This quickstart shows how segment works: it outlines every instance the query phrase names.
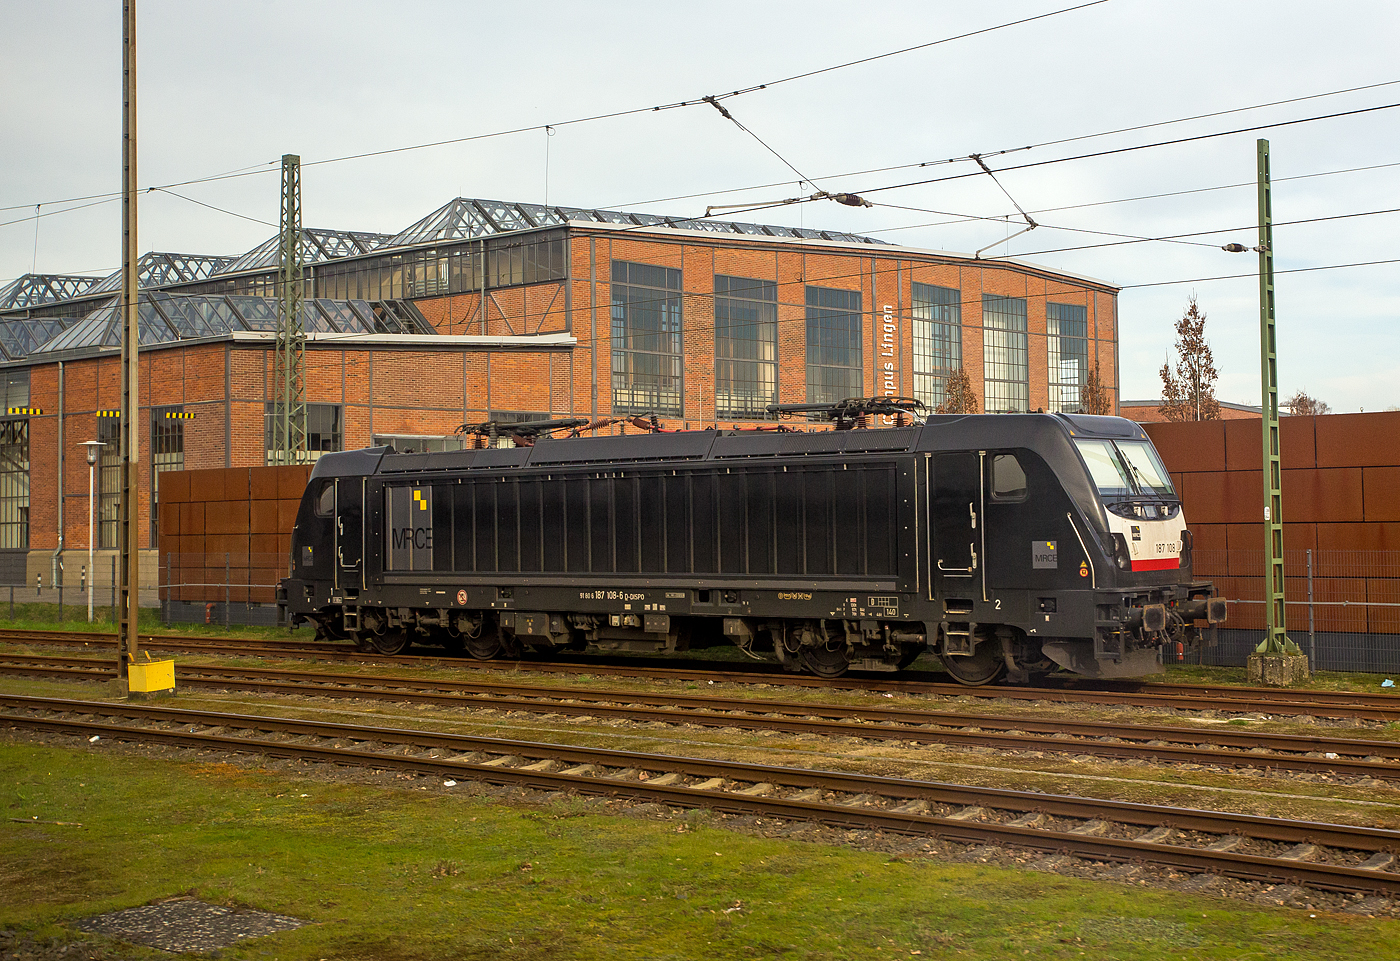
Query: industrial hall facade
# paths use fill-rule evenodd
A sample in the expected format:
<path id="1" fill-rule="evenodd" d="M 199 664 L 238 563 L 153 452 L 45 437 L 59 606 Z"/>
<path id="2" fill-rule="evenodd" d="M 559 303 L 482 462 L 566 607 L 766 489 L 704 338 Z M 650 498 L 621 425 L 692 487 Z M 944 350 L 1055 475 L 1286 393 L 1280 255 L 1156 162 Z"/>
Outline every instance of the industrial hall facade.
<path id="1" fill-rule="evenodd" d="M 464 443 L 459 425 L 558 417 L 654 416 L 663 426 L 696 429 L 754 425 L 773 418 L 769 404 L 830 402 L 854 396 L 909 396 L 936 408 L 952 371 L 963 368 L 984 411 L 1076 411 L 1091 368 L 1117 405 L 1117 288 L 1028 263 L 913 248 L 831 231 L 458 198 L 395 235 L 305 229 L 304 306 L 306 431 L 311 454 L 388 443 L 403 449 L 450 449 Z M 76 582 L 74 556 L 88 547 L 90 476 L 99 551 L 116 547 L 120 386 L 119 278 L 29 274 L 0 291 L 0 583 Z M 277 237 L 238 257 L 148 253 L 140 260 L 140 544 L 147 576 L 153 574 L 162 472 L 186 469 L 256 467 L 268 463 L 277 317 Z M 84 443 L 102 442 L 91 476 Z"/>

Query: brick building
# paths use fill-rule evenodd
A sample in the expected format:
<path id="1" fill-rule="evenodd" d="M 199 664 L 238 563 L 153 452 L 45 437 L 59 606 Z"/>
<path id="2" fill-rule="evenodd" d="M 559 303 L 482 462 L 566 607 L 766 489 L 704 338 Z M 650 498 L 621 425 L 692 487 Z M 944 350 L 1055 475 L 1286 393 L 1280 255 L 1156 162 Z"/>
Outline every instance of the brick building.
<path id="1" fill-rule="evenodd" d="M 767 405 L 875 395 L 911 395 L 936 406 L 950 371 L 964 367 L 985 410 L 1075 410 L 1090 367 L 1118 397 L 1116 287 L 1026 263 L 897 246 L 847 233 L 458 199 L 394 236 L 306 230 L 305 306 L 307 433 L 315 453 L 386 442 L 422 450 L 457 446 L 459 424 L 547 416 L 603 417 L 613 413 L 653 413 L 669 424 L 705 428 L 768 419 Z M 97 473 L 98 546 L 115 547 L 119 386 L 118 279 L 28 275 L 0 291 L 0 382 L 7 414 L 0 426 L 0 575 L 50 580 L 64 553 L 87 550 L 88 473 L 83 441 L 106 441 Z M 267 411 L 272 395 L 277 243 L 276 238 L 238 258 L 149 253 L 141 261 L 141 547 L 153 544 L 162 470 L 260 466 L 267 462 Z"/>
<path id="2" fill-rule="evenodd" d="M 1143 424 L 1168 422 L 1167 418 L 1160 412 L 1161 399 L 1145 400 L 1136 400 L 1127 399 L 1119 401 L 1119 415 Z M 1262 415 L 1260 407 L 1224 401 L 1217 401 L 1219 408 L 1219 420 L 1259 419 Z"/>

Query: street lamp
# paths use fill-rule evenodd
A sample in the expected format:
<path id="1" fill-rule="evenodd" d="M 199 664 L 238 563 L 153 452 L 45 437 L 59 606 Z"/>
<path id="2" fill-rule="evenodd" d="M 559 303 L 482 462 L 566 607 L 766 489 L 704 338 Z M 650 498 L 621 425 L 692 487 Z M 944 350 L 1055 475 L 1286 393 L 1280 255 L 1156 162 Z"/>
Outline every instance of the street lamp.
<path id="1" fill-rule="evenodd" d="M 89 515 L 88 576 L 87 619 L 90 624 L 93 620 L 93 598 L 95 579 L 94 556 L 94 483 L 95 467 L 99 454 L 99 449 L 106 446 L 105 442 L 87 441 L 82 444 L 86 449 L 86 457 L 89 468 Z"/>

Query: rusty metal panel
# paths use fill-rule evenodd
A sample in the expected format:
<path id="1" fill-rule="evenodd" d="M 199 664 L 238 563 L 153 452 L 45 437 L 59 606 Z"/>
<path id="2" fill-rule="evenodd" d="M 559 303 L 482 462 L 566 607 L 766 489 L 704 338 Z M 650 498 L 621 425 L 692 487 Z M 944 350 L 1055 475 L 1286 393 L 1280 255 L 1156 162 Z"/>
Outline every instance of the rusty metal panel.
<path id="1" fill-rule="evenodd" d="M 278 500 L 278 472 L 281 468 L 271 467 L 255 467 L 249 469 L 250 495 L 251 500 Z"/>
<path id="2" fill-rule="evenodd" d="M 1318 550 L 1323 551 L 1400 551 L 1400 523 L 1318 523 L 1317 528 Z"/>
<path id="3" fill-rule="evenodd" d="M 280 529 L 278 525 L 279 514 L 277 501 L 263 500 L 255 500 L 249 503 L 249 530 L 251 534 L 277 534 Z"/>
<path id="4" fill-rule="evenodd" d="M 1317 466 L 1316 453 L 1315 426 L 1318 418 L 1310 416 L 1289 416 L 1280 418 L 1280 431 L 1279 436 L 1281 460 L 1281 466 L 1283 470 L 1311 468 Z M 1287 503 L 1285 499 L 1285 519 L 1288 515 Z"/>
<path id="5" fill-rule="evenodd" d="M 1371 606 L 1368 612 L 1368 629 L 1371 633 L 1400 634 L 1400 578 L 1367 578 L 1366 583 L 1367 602 L 1372 605 L 1396 605 L 1391 607 Z"/>
<path id="6" fill-rule="evenodd" d="M 1260 419 L 1251 418 L 1247 419 L 1234 419 L 1221 422 L 1224 428 L 1226 469 L 1232 472 L 1249 471 L 1260 477 L 1260 483 L 1262 491 L 1262 423 Z"/>
<path id="7" fill-rule="evenodd" d="M 1319 467 L 1382 466 L 1394 466 L 1397 459 L 1396 438 L 1400 436 L 1400 410 L 1367 413 L 1326 415 L 1316 418 L 1317 463 Z"/>
<path id="8" fill-rule="evenodd" d="M 250 491 L 249 468 L 245 467 L 224 469 L 224 501 L 248 501 L 250 497 Z"/>
<path id="9" fill-rule="evenodd" d="M 1188 515 L 1194 540 L 1193 549 L 1197 554 L 1204 551 L 1222 551 L 1227 548 L 1226 525 L 1222 524 L 1197 524 L 1195 518 Z"/>
<path id="10" fill-rule="evenodd" d="M 1400 522 L 1400 466 L 1394 467 L 1368 467 L 1363 469 L 1363 510 L 1364 520 L 1370 522 Z M 1395 458 L 1400 460 L 1400 450 Z"/>
<path id="11" fill-rule="evenodd" d="M 1289 521 L 1310 522 L 1357 522 L 1363 520 L 1362 473 L 1361 468 L 1321 468 L 1323 469 L 1282 470 L 1283 515 L 1286 525 Z M 1285 545 L 1290 548 L 1295 545 L 1288 544 L 1285 530 Z"/>
<path id="12" fill-rule="evenodd" d="M 190 482 L 189 471 L 165 471 L 160 474 L 160 499 L 162 504 L 180 503 L 190 501 Z"/>
<path id="13" fill-rule="evenodd" d="M 1225 510 L 1225 497 L 1226 473 L 1222 471 L 1184 473 L 1182 485 L 1177 492 L 1182 496 L 1183 510 L 1190 525 L 1201 523 L 1225 523 L 1231 520 Z"/>
<path id="14" fill-rule="evenodd" d="M 1231 524 L 1227 526 L 1228 564 L 1228 573 L 1233 576 L 1263 576 L 1264 529 L 1262 522 L 1257 524 Z"/>
<path id="15" fill-rule="evenodd" d="M 1179 423 L 1145 423 L 1140 425 L 1152 441 L 1170 472 L 1204 471 L 1222 471 L 1226 469 L 1226 457 L 1224 421 L 1200 421 Z"/>
<path id="16" fill-rule="evenodd" d="M 215 502 L 224 500 L 224 468 L 189 471 L 190 494 L 188 499 L 192 502 Z"/>

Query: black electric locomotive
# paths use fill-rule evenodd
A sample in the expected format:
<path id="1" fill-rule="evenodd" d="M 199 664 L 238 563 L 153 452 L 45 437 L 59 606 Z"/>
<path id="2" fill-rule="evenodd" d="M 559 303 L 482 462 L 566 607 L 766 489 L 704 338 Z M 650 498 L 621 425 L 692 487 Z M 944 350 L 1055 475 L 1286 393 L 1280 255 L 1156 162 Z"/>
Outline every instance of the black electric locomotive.
<path id="1" fill-rule="evenodd" d="M 670 652 L 720 638 L 791 668 L 832 677 L 849 669 L 898 670 L 923 652 L 934 653 L 958 681 L 975 686 L 1005 676 L 1022 683 L 1059 668 L 1094 677 L 1133 677 L 1160 671 L 1162 646 L 1201 644 L 1203 627 L 1224 620 L 1226 606 L 1209 583 L 1191 580 L 1191 537 L 1169 476 L 1140 426 L 1114 416 L 1026 415 L 933 415 L 915 426 L 802 432 L 712 430 L 540 440 L 531 446 L 409 454 L 383 447 L 323 455 L 316 465 L 296 518 L 291 575 L 282 582 L 278 599 L 291 623 L 313 621 L 322 635 L 393 653 L 415 642 L 443 645 L 483 658 L 568 648 Z"/>

